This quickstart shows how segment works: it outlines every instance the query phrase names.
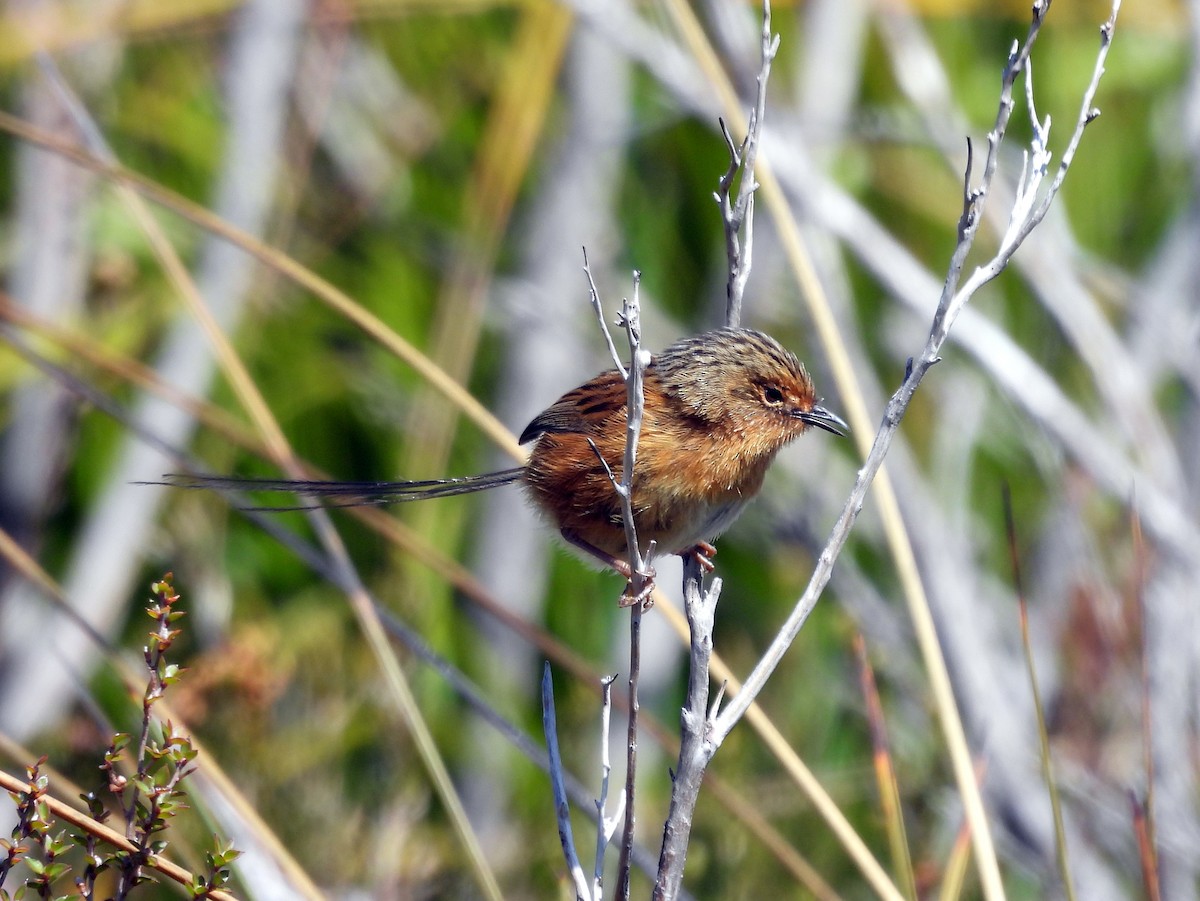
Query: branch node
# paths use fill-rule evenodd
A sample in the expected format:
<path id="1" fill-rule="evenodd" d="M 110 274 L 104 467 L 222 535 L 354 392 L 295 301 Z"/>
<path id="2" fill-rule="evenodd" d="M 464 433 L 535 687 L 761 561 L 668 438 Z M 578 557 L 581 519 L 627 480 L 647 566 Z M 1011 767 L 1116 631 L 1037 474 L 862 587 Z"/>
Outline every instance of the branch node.
<path id="1" fill-rule="evenodd" d="M 718 715 L 728 686 L 728 680 L 722 680 L 710 705 L 708 717 L 707 729 L 711 731 L 712 726 Z"/>

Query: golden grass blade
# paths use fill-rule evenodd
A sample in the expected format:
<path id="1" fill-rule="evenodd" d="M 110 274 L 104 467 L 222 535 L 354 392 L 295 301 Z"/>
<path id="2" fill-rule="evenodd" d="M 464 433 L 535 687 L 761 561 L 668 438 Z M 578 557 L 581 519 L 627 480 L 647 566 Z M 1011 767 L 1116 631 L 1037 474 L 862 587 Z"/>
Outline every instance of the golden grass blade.
<path id="1" fill-rule="evenodd" d="M 957 834 L 943 876 L 938 896 L 939 901 L 958 901 L 962 896 L 971 856 L 971 845 L 968 825 L 964 823 Z"/>
<path id="2" fill-rule="evenodd" d="M 907 838 L 903 812 L 895 769 L 892 763 L 882 705 L 863 636 L 859 632 L 853 641 L 860 668 L 860 678 L 872 740 L 874 765 L 885 827 L 887 831 L 892 855 L 893 865 L 910 901 L 916 901 L 917 895 L 913 866 Z"/>

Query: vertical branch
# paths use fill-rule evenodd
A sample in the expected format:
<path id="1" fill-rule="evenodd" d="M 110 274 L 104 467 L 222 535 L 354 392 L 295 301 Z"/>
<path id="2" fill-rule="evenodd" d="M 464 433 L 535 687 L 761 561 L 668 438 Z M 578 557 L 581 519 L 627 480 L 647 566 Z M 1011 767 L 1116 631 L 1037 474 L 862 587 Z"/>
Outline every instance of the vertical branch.
<path id="1" fill-rule="evenodd" d="M 878 472 L 913 395 L 926 373 L 940 358 L 940 352 L 957 317 L 974 294 L 1003 271 L 1022 242 L 1043 219 L 1064 178 L 1072 157 L 1064 154 L 1057 175 L 1036 205 L 1023 201 L 993 258 L 977 267 L 959 287 L 963 265 L 973 241 L 998 163 L 999 151 L 1013 106 L 1012 91 L 1017 75 L 1025 70 L 1030 48 L 1041 27 L 1046 3 L 1038 0 L 1025 45 L 1014 45 L 1003 75 L 999 109 L 994 127 L 988 136 L 988 151 L 981 185 L 972 189 L 969 174 L 965 180 L 964 203 L 958 242 L 924 349 L 910 362 L 904 380 L 889 401 L 874 442 L 805 591 L 774 640 L 731 703 L 715 717 L 713 741 L 718 745 L 752 704 L 813 609 L 831 575 L 832 568 L 863 505 L 867 491 Z M 1004 892 L 989 826 L 971 764 L 971 757 L 931 614 L 925 605 L 911 606 L 918 642 L 927 667 L 970 830 L 976 861 L 987 899 L 1003 899 Z M 1068 145 L 1071 155 L 1085 129 L 1099 114 L 1090 105 L 1110 46 L 1120 0 L 1113 0 L 1111 16 L 1101 31 L 1101 44 L 1091 82 L 1085 92 L 1085 101 Z M 1040 184 L 1045 164 L 1025 167 L 1017 197 L 1028 197 Z M 1032 155 L 1037 156 L 1042 135 L 1036 132 Z"/>
<path id="2" fill-rule="evenodd" d="M 604 317 L 603 307 L 592 274 L 586 248 L 582 248 L 583 261 L 583 270 L 588 281 L 589 289 L 589 299 L 597 318 L 598 325 L 616 369 L 620 372 L 623 379 L 628 379 L 628 373 L 618 352 Z"/>
<path id="3" fill-rule="evenodd" d="M 708 590 L 701 591 L 702 569 L 694 555 L 684 559 L 685 612 L 688 620 L 691 645 L 689 676 L 685 705 L 681 713 L 681 745 L 677 766 L 674 773 L 669 813 L 665 825 L 658 872 L 653 895 L 655 901 L 677 898 L 680 890 L 694 812 L 705 770 L 716 749 L 712 741 L 711 714 L 719 704 L 725 688 L 720 689 L 710 711 L 709 700 L 709 668 L 713 647 L 712 638 L 716 607 L 722 585 L 720 578 L 714 578 Z"/>
<path id="4" fill-rule="evenodd" d="M 588 280 L 591 301 L 615 364 L 625 381 L 627 389 L 627 411 L 626 438 L 621 477 L 618 481 L 596 447 L 592 445 L 620 500 L 630 568 L 630 582 L 622 598 L 622 605 L 631 606 L 629 692 L 624 826 L 618 865 L 616 898 L 623 901 L 629 897 L 629 881 L 635 830 L 635 790 L 637 751 L 638 680 L 640 673 L 640 630 L 642 613 L 652 604 L 649 599 L 653 584 L 653 570 L 649 567 L 655 548 L 653 540 L 643 554 L 637 538 L 632 498 L 638 443 L 644 417 L 644 373 L 650 362 L 650 354 L 641 348 L 640 315 L 640 273 L 635 271 L 633 297 L 625 299 L 617 324 L 626 331 L 630 356 L 628 370 L 621 362 L 604 319 L 602 306 L 584 250 L 584 271 Z"/>
<path id="5" fill-rule="evenodd" d="M 616 900 L 625 901 L 630 897 L 630 875 L 636 823 L 635 786 L 637 755 L 637 733 L 639 704 L 638 685 L 640 674 L 640 631 L 643 608 L 642 603 L 634 603 L 631 608 L 630 633 L 630 659 L 626 757 L 627 761 L 625 795 L 627 801 L 618 862 Z"/>
<path id="6" fill-rule="evenodd" d="M 640 271 L 633 272 L 634 288 L 632 299 L 626 299 L 617 323 L 627 332 L 631 363 L 626 377 L 627 393 L 627 415 L 626 440 L 621 482 L 618 490 L 622 503 L 623 520 L 631 570 L 630 592 L 635 600 L 645 600 L 653 583 L 650 563 L 654 550 L 653 541 L 643 555 L 637 538 L 632 501 L 633 486 L 638 444 L 644 417 L 644 373 L 650 362 L 650 354 L 640 347 Z"/>
<path id="7" fill-rule="evenodd" d="M 562 764 L 557 738 L 557 728 L 550 663 L 546 662 L 544 666 L 541 686 L 543 727 L 549 761 L 549 769 L 560 842 L 575 889 L 577 901 L 588 901 L 591 895 L 583 869 L 575 848 Z"/>
<path id="8" fill-rule="evenodd" d="M 691 643 L 687 694 L 681 714 L 681 748 L 673 777 L 672 792 L 653 897 L 658 901 L 679 896 L 695 807 L 706 768 L 718 746 L 712 741 L 712 719 L 724 693 L 723 686 L 709 710 L 709 685 L 715 611 L 723 583 L 715 578 L 706 592 L 703 587 L 703 570 L 694 557 L 684 557 L 683 589 Z M 719 124 L 730 156 L 729 167 L 719 180 L 719 186 L 714 195 L 722 214 L 728 266 L 726 326 L 739 326 L 744 292 L 752 264 L 753 234 L 753 197 L 758 185 L 754 173 L 765 115 L 767 86 L 772 62 L 779 48 L 779 35 L 772 35 L 770 0 L 764 0 L 762 8 L 761 57 L 755 104 L 749 116 L 746 135 L 739 147 L 722 119 Z M 735 179 L 738 183 L 737 198 L 732 198 Z"/>
<path id="9" fill-rule="evenodd" d="M 755 170 L 766 106 L 766 92 L 771 66 L 779 47 L 779 36 L 771 31 L 770 0 L 764 0 L 761 37 L 761 66 L 756 78 L 757 88 L 755 104 L 749 115 L 746 135 L 740 145 L 735 142 L 724 120 L 719 120 L 720 129 L 726 144 L 730 159 L 729 167 L 719 180 L 718 190 L 713 193 L 721 211 L 726 247 L 728 276 L 727 287 L 726 325 L 732 327 L 740 325 L 744 291 L 752 265 L 754 193 L 759 186 L 755 178 Z M 739 182 L 736 200 L 732 197 L 735 178 Z"/>
<path id="10" fill-rule="evenodd" d="M 603 897 L 602 886 L 605 850 L 614 832 L 618 820 L 622 820 L 626 808 L 627 792 L 621 791 L 616 810 L 611 818 L 605 814 L 611 769 L 609 745 L 611 714 L 611 686 L 616 679 L 615 675 L 601 679 L 602 694 L 601 761 L 602 776 L 600 797 L 596 802 L 598 827 L 592 889 L 592 897 L 598 901 Z"/>
<path id="11" fill-rule="evenodd" d="M 644 414 L 643 380 L 650 355 L 640 347 L 640 273 L 634 272 L 634 295 L 625 301 L 618 322 L 627 332 L 630 354 L 630 363 L 626 381 L 628 395 L 626 441 L 621 483 L 619 487 L 631 574 L 628 590 L 631 607 L 630 634 L 630 651 L 625 822 L 618 865 L 618 885 L 615 897 L 620 901 L 629 898 L 629 879 L 635 829 L 635 785 L 637 754 L 638 682 L 640 675 L 640 633 L 642 614 L 650 606 L 649 593 L 654 585 L 649 563 L 654 551 L 653 541 L 643 556 L 637 539 L 632 502 L 632 494 L 638 442 Z"/>

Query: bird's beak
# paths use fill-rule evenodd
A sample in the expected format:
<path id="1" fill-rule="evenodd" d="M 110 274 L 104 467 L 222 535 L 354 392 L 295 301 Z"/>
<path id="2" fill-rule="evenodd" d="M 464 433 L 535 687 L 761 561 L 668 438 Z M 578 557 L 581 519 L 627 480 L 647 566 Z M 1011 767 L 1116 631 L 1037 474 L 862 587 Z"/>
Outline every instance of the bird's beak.
<path id="1" fill-rule="evenodd" d="M 809 425 L 814 426 L 840 436 L 845 436 L 849 429 L 847 423 L 838 416 L 822 406 L 816 404 L 808 411 L 802 411 L 797 414 L 798 418 Z"/>

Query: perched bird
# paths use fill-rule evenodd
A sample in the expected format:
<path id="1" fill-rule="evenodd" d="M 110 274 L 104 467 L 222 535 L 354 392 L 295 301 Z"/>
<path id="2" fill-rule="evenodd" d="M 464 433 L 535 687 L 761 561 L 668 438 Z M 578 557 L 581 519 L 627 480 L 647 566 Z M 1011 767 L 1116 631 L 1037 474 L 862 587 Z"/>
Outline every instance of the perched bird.
<path id="1" fill-rule="evenodd" d="M 644 413 L 631 492 L 638 543 L 656 542 L 657 551 L 694 557 L 709 570 L 715 550 L 710 543 L 738 517 L 747 502 L 761 490 L 766 470 L 780 449 L 812 426 L 840 435 L 848 428 L 843 420 L 819 404 L 810 377 L 796 357 L 768 335 L 747 328 L 721 328 L 678 341 L 651 359 L 644 376 Z M 604 372 L 563 396 L 526 426 L 519 443 L 535 442 L 525 466 L 463 478 L 412 482 L 334 482 L 168 475 L 166 484 L 199 488 L 285 491 L 327 499 L 330 506 L 381 504 L 463 494 L 520 482 L 538 510 L 572 544 L 629 579 L 632 575 L 620 500 L 609 473 L 620 481 L 626 441 L 627 388 L 619 370 Z"/>

